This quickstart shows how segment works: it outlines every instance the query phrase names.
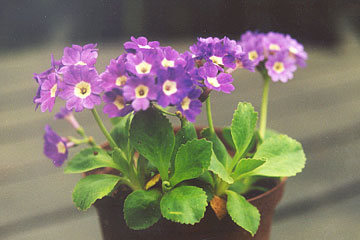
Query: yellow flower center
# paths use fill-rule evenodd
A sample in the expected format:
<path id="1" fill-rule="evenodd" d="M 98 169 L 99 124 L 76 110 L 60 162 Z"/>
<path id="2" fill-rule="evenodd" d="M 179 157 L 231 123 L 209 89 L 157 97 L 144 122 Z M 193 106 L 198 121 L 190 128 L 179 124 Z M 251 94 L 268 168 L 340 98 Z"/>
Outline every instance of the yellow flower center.
<path id="1" fill-rule="evenodd" d="M 137 86 L 135 89 L 136 98 L 146 98 L 148 94 L 149 90 L 150 89 L 146 86 L 141 84 L 142 85 Z"/>
<path id="2" fill-rule="evenodd" d="M 269 49 L 273 51 L 279 51 L 280 50 L 280 46 L 277 44 L 273 44 L 273 43 L 269 45 Z"/>
<path id="3" fill-rule="evenodd" d="M 258 57 L 258 55 L 256 51 L 254 49 L 252 52 L 251 50 L 248 54 L 249 59 L 252 61 L 256 60 Z"/>
<path id="4" fill-rule="evenodd" d="M 86 65 L 87 65 L 85 62 L 81 61 L 78 62 L 74 65 L 83 65 L 81 66 Z"/>
<path id="5" fill-rule="evenodd" d="M 58 151 L 58 153 L 65 154 L 66 152 L 66 148 L 63 142 L 60 141 L 56 146 Z"/>
<path id="6" fill-rule="evenodd" d="M 117 110 L 122 110 L 125 106 L 124 98 L 120 96 L 117 96 L 114 101 L 113 104 L 119 109 Z"/>
<path id="7" fill-rule="evenodd" d="M 79 97 L 80 98 L 84 98 L 88 97 L 91 93 L 91 85 L 89 83 L 82 81 L 75 85 L 74 92 L 75 96 Z"/>
<path id="8" fill-rule="evenodd" d="M 220 87 L 220 85 L 216 78 L 208 77 L 207 79 L 208 83 L 215 87 Z"/>
<path id="9" fill-rule="evenodd" d="M 164 58 L 161 63 L 163 67 L 167 68 L 168 67 L 174 67 L 174 61 L 168 60 L 165 58 Z"/>
<path id="10" fill-rule="evenodd" d="M 116 79 L 115 83 L 117 86 L 121 86 L 125 85 L 126 81 L 127 81 L 127 77 L 124 75 L 121 76 Z"/>
<path id="11" fill-rule="evenodd" d="M 136 68 L 135 66 L 137 73 L 142 74 L 146 74 L 150 72 L 152 65 L 144 61 L 143 60 L 140 64 L 136 65 Z"/>
<path id="12" fill-rule="evenodd" d="M 223 65 L 223 62 L 221 57 L 215 56 L 211 56 L 210 58 L 214 64 L 221 65 Z"/>
<path id="13" fill-rule="evenodd" d="M 181 106 L 184 111 L 189 109 L 190 107 L 191 99 L 187 97 L 186 97 L 182 100 L 181 105 Z"/>
<path id="14" fill-rule="evenodd" d="M 57 84 L 54 84 L 50 91 L 51 95 L 49 96 L 54 97 L 55 97 L 57 89 Z"/>
<path id="15" fill-rule="evenodd" d="M 275 62 L 273 66 L 273 70 L 278 73 L 281 73 L 285 70 L 284 65 L 282 62 Z"/>
<path id="16" fill-rule="evenodd" d="M 168 96 L 169 96 L 177 92 L 177 86 L 176 82 L 168 80 L 166 80 L 163 84 L 163 92 Z"/>

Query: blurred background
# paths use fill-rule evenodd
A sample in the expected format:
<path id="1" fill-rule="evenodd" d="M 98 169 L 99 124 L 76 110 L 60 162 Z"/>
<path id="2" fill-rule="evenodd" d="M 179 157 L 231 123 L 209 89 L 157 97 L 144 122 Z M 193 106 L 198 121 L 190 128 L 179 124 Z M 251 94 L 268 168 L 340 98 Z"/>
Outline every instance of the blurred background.
<path id="1" fill-rule="evenodd" d="M 305 239 L 348 240 L 360 239 L 359 221 L 360 217 L 360 144 L 360 4 L 359 0 L 337 1 L 333 0 L 301 1 L 273 0 L 206 0 L 191 1 L 187 0 L 130 0 L 62 0 L 22 0 L 12 1 L 0 0 L 0 239 L 102 239 L 94 208 L 86 212 L 78 212 L 72 203 L 71 192 L 80 176 L 63 174 L 62 169 L 54 168 L 51 162 L 42 155 L 44 125 L 49 123 L 55 131 L 64 136 L 75 134 L 65 122 L 53 120 L 53 113 L 35 112 L 32 100 L 38 86 L 32 78 L 34 72 L 40 73 L 50 67 L 50 54 L 59 59 L 65 46 L 97 42 L 99 50 L 97 69 L 102 72 L 111 59 L 122 53 L 122 44 L 132 36 L 145 36 L 151 40 L 158 40 L 163 46 L 170 45 L 182 53 L 196 41 L 196 37 L 227 36 L 236 40 L 247 30 L 275 31 L 289 34 L 303 44 L 309 55 L 308 68 L 298 70 L 293 80 L 286 84 L 276 83 L 270 85 L 269 126 L 302 142 L 308 159 L 307 166 L 301 174 L 288 180 L 285 195 L 277 210 L 272 231 L 272 239 L 301 240 Z M 235 91 L 232 95 L 216 94 L 213 98 L 214 121 L 217 126 L 229 125 L 238 101 L 250 101 L 259 112 L 262 82 L 259 75 L 237 70 L 235 74 Z M 90 114 L 84 112 L 76 115 L 80 122 L 99 142 L 104 141 Z M 205 116 L 199 116 L 198 124 L 206 124 Z M 55 112 L 63 105 L 58 101 Z"/>

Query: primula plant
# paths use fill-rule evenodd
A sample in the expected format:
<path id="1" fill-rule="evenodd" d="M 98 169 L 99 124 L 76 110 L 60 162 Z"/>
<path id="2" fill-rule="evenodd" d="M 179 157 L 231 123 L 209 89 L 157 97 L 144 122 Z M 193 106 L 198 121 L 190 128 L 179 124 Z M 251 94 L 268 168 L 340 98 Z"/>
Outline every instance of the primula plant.
<path id="1" fill-rule="evenodd" d="M 111 60 L 105 71 L 99 74 L 95 67 L 98 51 L 96 44 L 66 47 L 61 60 L 52 59 L 50 69 L 34 77 L 39 86 L 33 103 L 43 111 L 51 112 L 57 99 L 65 100 L 65 106 L 55 115 L 55 119 L 66 119 L 81 137 L 61 137 L 48 126 L 45 127 L 44 152 L 53 162 L 55 166 L 60 166 L 67 160 L 69 149 L 82 144 L 88 145 L 66 162 L 65 173 L 86 173 L 73 190 L 73 201 L 79 209 L 86 210 L 97 200 L 114 194 L 124 188 L 130 190 L 123 207 L 125 220 L 129 228 L 137 230 L 149 228 L 161 218 L 184 224 L 194 224 L 201 221 L 208 205 L 212 207 L 219 219 L 228 214 L 235 223 L 254 235 L 258 229 L 260 218 L 258 210 L 246 200 L 246 194 L 255 189 L 261 189 L 257 184 L 258 179 L 294 176 L 301 171 L 305 163 L 305 156 L 300 143 L 283 134 L 266 130 L 267 103 L 270 82 L 286 82 L 292 78 L 297 66 L 304 67 L 307 56 L 302 45 L 287 35 L 271 32 L 266 34 L 247 32 L 237 41 L 226 38 L 201 38 L 184 53 L 179 53 L 171 47 L 162 47 L 158 41 L 150 42 L 145 37 L 133 38 L 124 44 L 125 52 L 115 59 Z M 250 103 L 239 103 L 229 126 L 222 129 L 222 142 L 214 129 L 210 104 L 210 96 L 213 91 L 231 94 L 234 90 L 232 73 L 238 69 L 261 73 L 264 83 L 259 129 L 257 127 L 258 115 Z M 74 116 L 74 112 L 80 112 L 88 108 L 109 144 L 105 148 L 88 135 Z M 201 111 L 204 103 L 209 126 L 197 132 L 193 124 Z M 114 128 L 109 132 L 104 125 L 95 107 L 102 104 Z M 168 118 L 178 119 L 181 126 L 176 132 Z"/>

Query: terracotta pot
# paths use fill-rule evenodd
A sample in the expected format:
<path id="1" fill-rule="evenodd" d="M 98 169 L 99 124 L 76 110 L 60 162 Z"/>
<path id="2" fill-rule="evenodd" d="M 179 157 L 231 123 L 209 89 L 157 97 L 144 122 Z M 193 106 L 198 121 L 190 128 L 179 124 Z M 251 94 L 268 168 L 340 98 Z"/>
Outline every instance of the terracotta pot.
<path id="1" fill-rule="evenodd" d="M 261 185 L 271 190 L 268 191 L 247 200 L 259 209 L 261 215 L 261 219 L 259 228 L 254 238 L 246 231 L 234 223 L 228 215 L 219 221 L 212 209 L 208 205 L 204 218 L 198 223 L 194 225 L 185 225 L 169 221 L 163 218 L 149 229 L 136 231 L 128 228 L 125 222 L 123 214 L 123 207 L 124 201 L 130 192 L 126 189 L 121 189 L 112 197 L 108 197 L 98 200 L 94 204 L 98 214 L 104 240 L 159 240 L 163 239 L 170 240 L 234 240 L 246 240 L 250 239 L 261 240 L 269 240 L 270 236 L 270 232 L 273 214 L 276 206 L 282 197 L 286 180 L 286 177 L 280 181 L 272 178 L 268 178 L 261 181 Z M 221 131 L 217 130 L 217 133 L 221 139 Z"/>

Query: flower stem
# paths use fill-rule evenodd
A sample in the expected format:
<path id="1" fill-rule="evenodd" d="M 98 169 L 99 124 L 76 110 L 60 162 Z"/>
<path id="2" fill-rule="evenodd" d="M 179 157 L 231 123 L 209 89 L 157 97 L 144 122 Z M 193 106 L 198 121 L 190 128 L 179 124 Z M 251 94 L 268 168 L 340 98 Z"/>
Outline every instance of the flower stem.
<path id="1" fill-rule="evenodd" d="M 98 125 L 102 132 L 109 142 L 109 143 L 112 148 L 113 149 L 117 147 L 117 145 L 107 130 L 102 121 L 96 109 L 94 107 L 91 111 Z"/>
<path id="2" fill-rule="evenodd" d="M 259 130 L 260 139 L 263 140 L 265 136 L 266 127 L 267 117 L 268 99 L 269 88 L 270 78 L 267 74 L 263 74 L 264 82 L 263 93 L 261 109 L 260 121 L 260 125 Z"/>
<path id="3" fill-rule="evenodd" d="M 210 96 L 208 96 L 206 100 L 206 106 L 207 116 L 210 132 L 211 134 L 215 134 L 215 132 L 212 118 L 211 109 Z"/>
<path id="4" fill-rule="evenodd" d="M 168 115 L 178 117 L 178 115 L 174 113 L 169 112 L 160 106 L 159 106 L 155 104 L 153 104 L 154 107 L 161 112 Z"/>

